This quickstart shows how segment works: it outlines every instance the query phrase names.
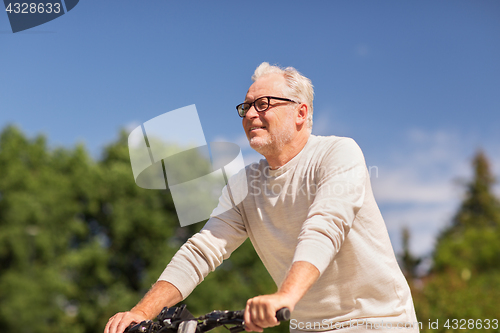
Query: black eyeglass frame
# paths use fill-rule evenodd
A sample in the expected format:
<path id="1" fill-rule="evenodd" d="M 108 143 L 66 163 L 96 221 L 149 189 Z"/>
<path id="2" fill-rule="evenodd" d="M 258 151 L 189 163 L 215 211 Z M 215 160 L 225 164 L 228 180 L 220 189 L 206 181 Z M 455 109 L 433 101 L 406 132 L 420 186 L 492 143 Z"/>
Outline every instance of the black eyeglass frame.
<path id="1" fill-rule="evenodd" d="M 300 104 L 301 103 L 287 98 L 278 97 L 270 96 L 263 96 L 256 99 L 251 103 L 242 103 L 236 106 L 236 111 L 237 109 L 238 115 L 242 118 L 244 118 L 252 106 L 253 105 L 256 111 L 259 112 L 263 112 L 267 111 L 270 107 L 271 105 L 270 101 L 272 99 L 290 102 L 296 103 Z M 263 98 L 267 98 L 267 107 L 263 110 L 258 110 L 256 106 L 255 102 Z M 245 111 L 242 110 L 240 113 L 240 110 L 244 105 L 248 105 L 248 109 Z"/>

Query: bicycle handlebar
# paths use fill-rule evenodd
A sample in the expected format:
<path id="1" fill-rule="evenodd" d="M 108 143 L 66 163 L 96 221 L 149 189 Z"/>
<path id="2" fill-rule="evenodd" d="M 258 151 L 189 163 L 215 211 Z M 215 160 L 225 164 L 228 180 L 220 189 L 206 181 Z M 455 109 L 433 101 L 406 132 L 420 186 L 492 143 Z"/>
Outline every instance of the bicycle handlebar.
<path id="1" fill-rule="evenodd" d="M 276 319 L 280 322 L 289 320 L 291 315 L 289 308 L 285 307 L 280 309 L 276 312 Z M 235 316 L 239 317 L 239 318 L 243 319 L 244 313 L 245 310 L 241 310 L 239 311 L 235 311 Z"/>
<path id="2" fill-rule="evenodd" d="M 289 308 L 285 307 L 283 308 L 282 308 L 276 312 L 276 317 L 279 322 L 284 321 L 285 321 L 289 320 L 291 316 L 291 312 L 290 312 Z"/>
<path id="3" fill-rule="evenodd" d="M 244 321 L 244 310 L 236 311 L 213 311 L 205 315 L 196 318 L 186 309 L 186 305 L 181 305 L 180 307 L 164 308 L 157 317 L 156 321 L 147 320 L 137 324 L 129 326 L 125 331 L 127 333 L 202 333 L 207 332 L 222 325 L 232 333 L 241 332 L 245 330 Z M 276 317 L 278 321 L 285 321 L 290 319 L 290 310 L 287 308 L 282 308 L 276 312 Z M 229 328 L 228 325 L 234 325 Z"/>

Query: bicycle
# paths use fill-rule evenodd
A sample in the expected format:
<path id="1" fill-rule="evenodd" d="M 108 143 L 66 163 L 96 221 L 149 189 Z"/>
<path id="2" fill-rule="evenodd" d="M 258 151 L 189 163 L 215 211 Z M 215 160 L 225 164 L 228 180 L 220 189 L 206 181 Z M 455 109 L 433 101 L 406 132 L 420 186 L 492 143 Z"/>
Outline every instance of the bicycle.
<path id="1" fill-rule="evenodd" d="M 245 330 L 243 315 L 245 310 L 233 311 L 224 311 L 216 310 L 196 318 L 186 309 L 186 305 L 182 305 L 178 307 L 164 308 L 157 317 L 156 320 L 149 320 L 129 326 L 124 333 L 202 333 L 207 332 L 217 327 L 223 326 L 232 333 L 237 333 Z M 290 310 L 287 308 L 282 308 L 276 312 L 276 317 L 280 322 L 285 321 L 290 319 Z"/>

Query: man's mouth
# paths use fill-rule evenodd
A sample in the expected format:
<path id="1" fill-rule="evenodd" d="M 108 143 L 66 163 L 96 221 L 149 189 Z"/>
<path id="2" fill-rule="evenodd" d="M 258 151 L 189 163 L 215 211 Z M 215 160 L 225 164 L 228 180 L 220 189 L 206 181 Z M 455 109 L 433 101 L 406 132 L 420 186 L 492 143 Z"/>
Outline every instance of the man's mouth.
<path id="1" fill-rule="evenodd" d="M 251 129 L 249 130 L 250 132 L 256 130 L 260 129 L 264 129 L 267 127 L 261 126 L 263 127 L 258 127 L 254 126 L 249 128 Z"/>

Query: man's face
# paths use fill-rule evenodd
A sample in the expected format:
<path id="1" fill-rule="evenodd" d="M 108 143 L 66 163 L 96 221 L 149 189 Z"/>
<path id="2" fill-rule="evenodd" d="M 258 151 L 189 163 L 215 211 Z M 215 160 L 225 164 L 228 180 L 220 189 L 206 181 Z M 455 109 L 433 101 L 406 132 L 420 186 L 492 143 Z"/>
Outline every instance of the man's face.
<path id="1" fill-rule="evenodd" d="M 269 110 L 262 112 L 257 112 L 253 106 L 247 113 L 242 121 L 245 132 L 251 147 L 258 152 L 265 156 L 279 153 L 285 145 L 292 141 L 296 133 L 296 129 L 294 119 L 295 112 L 293 107 L 295 104 L 288 102 L 271 99 Z M 250 86 L 244 101 L 250 103 L 258 98 L 263 96 L 284 97 L 283 92 L 286 82 L 283 76 L 278 74 L 271 74 L 260 78 Z"/>

